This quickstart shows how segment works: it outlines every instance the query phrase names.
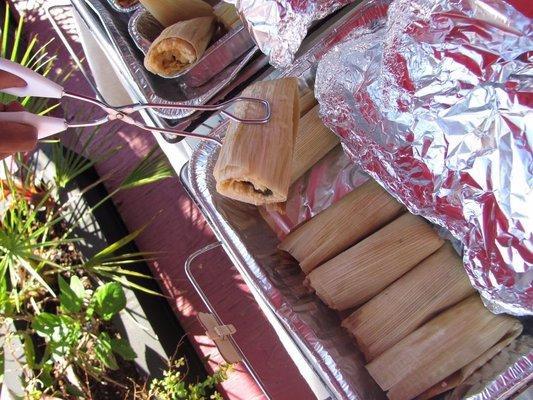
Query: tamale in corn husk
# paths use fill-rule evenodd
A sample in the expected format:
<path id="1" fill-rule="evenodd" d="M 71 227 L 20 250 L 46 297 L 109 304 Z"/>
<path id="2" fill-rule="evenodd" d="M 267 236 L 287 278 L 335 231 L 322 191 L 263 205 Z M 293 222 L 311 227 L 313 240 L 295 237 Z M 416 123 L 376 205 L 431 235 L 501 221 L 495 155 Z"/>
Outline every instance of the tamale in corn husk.
<path id="1" fill-rule="evenodd" d="M 319 116 L 319 106 L 316 105 L 301 118 L 298 133 L 296 138 L 295 151 L 292 165 L 291 180 L 292 184 L 330 151 L 339 144 L 339 139 L 331 130 L 324 125 Z"/>
<path id="2" fill-rule="evenodd" d="M 361 304 L 371 298 L 442 246 L 443 241 L 426 221 L 419 217 L 406 213 L 360 242 L 312 271 L 307 277 L 308 284 L 329 307 L 338 310 L 344 310 Z"/>
<path id="3" fill-rule="evenodd" d="M 478 295 L 473 295 L 434 318 L 412 333 L 367 365 L 367 369 L 382 389 L 388 391 L 387 395 L 392 400 L 410 400 L 439 384 L 446 390 L 451 389 L 450 383 L 442 385 L 445 380 L 464 367 L 470 373 L 478 367 L 480 363 L 487 361 L 487 356 L 494 355 L 493 349 L 501 349 L 502 343 L 509 343 L 509 338 L 517 336 L 521 331 L 522 327 L 519 321 L 511 317 L 493 314 L 484 307 Z"/>
<path id="4" fill-rule="evenodd" d="M 200 0 L 139 0 L 150 14 L 156 18 L 164 27 L 168 27 L 178 22 L 192 19 L 200 17 L 213 17 L 213 9 L 207 2 Z"/>
<path id="5" fill-rule="evenodd" d="M 303 271 L 307 274 L 320 264 L 339 254 L 350 246 L 378 230 L 396 218 L 402 213 L 403 207 L 378 184 L 371 179 L 354 190 L 339 201 L 310 220 L 291 233 L 280 243 L 279 248 L 289 253 L 298 261 Z"/>
<path id="6" fill-rule="evenodd" d="M 424 260 L 414 268 L 366 303 L 343 321 L 343 325 L 356 339 L 360 349 L 364 354 L 367 361 L 371 361 L 440 312 L 473 294 L 474 290 L 464 270 L 462 261 L 450 244 L 446 244 L 436 252 Z"/>
<path id="7" fill-rule="evenodd" d="M 308 88 L 305 88 L 302 92 L 300 96 L 300 112 L 301 117 L 302 117 L 310 111 L 317 103 L 317 101 L 314 95 L 314 91 Z"/>
<path id="8" fill-rule="evenodd" d="M 228 30 L 240 24 L 241 21 L 236 8 L 233 4 L 229 4 L 224 2 L 220 2 L 214 9 L 214 13 L 220 23 Z"/>
<path id="9" fill-rule="evenodd" d="M 290 183 L 291 167 L 300 112 L 298 102 L 298 83 L 296 78 L 286 78 L 278 80 L 257 82 L 244 90 L 241 96 L 263 99 L 270 102 L 272 115 L 271 120 L 265 124 L 242 124 L 231 120 L 214 171 L 218 192 L 225 196 L 252 204 L 259 205 L 286 201 Z M 241 102 L 238 115 L 245 118 L 248 114 L 257 115 L 258 104 L 249 102 Z"/>
<path id="10" fill-rule="evenodd" d="M 146 56 L 144 62 L 145 67 L 152 73 L 165 77 L 171 76 L 196 63 L 202 56 L 211 40 L 216 28 L 214 17 L 202 17 L 180 22 L 179 22 L 163 30 L 159 37 L 152 43 Z"/>

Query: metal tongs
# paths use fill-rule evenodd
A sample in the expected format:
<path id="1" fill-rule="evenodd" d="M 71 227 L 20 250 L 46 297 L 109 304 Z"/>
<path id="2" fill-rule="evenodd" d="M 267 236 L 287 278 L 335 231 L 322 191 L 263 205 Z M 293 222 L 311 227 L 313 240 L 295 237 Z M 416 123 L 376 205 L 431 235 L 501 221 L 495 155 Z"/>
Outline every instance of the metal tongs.
<path id="1" fill-rule="evenodd" d="M 222 140 L 217 137 L 203 135 L 171 128 L 163 128 L 151 126 L 135 119 L 130 115 L 142 110 L 154 108 L 161 109 L 184 109 L 206 111 L 215 111 L 219 110 L 222 114 L 235 121 L 246 124 L 265 124 L 271 119 L 271 110 L 269 102 L 261 99 L 245 97 L 238 97 L 231 100 L 214 105 L 197 105 L 179 104 L 171 105 L 152 103 L 140 103 L 117 107 L 113 107 L 97 99 L 65 91 L 60 85 L 25 67 L 0 57 L 0 69 L 15 75 L 26 81 L 27 87 L 17 88 L 1 89 L 2 92 L 20 97 L 28 96 L 57 99 L 70 98 L 82 101 L 97 106 L 106 112 L 107 116 L 91 122 L 69 122 L 62 118 L 49 117 L 36 115 L 26 111 L 18 112 L 0 112 L 0 122 L 9 122 L 20 123 L 34 126 L 37 130 L 39 140 L 72 128 L 87 127 L 102 125 L 110 121 L 119 120 L 125 123 L 153 133 L 158 132 L 174 135 L 213 141 L 221 146 Z M 262 106 L 264 113 L 256 118 L 241 118 L 228 111 L 229 107 L 240 102 L 254 102 Z"/>

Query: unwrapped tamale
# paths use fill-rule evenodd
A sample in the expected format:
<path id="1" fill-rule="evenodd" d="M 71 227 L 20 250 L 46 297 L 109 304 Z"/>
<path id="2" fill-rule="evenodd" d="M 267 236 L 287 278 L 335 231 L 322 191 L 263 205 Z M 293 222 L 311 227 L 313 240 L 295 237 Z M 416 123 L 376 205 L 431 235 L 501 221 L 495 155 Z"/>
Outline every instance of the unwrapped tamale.
<path id="1" fill-rule="evenodd" d="M 521 331 L 522 327 L 519 321 L 507 316 L 493 314 L 484 307 L 478 295 L 472 295 L 431 320 L 412 333 L 367 365 L 367 369 L 382 389 L 388 391 L 387 396 L 393 400 L 410 400 L 439 385 L 443 392 L 454 387 L 450 384 L 455 381 L 449 378 L 465 367 L 464 373 L 471 373 L 491 356 L 495 355 L 494 350 L 501 350 L 503 343 L 509 343 L 509 339 L 517 336 Z"/>
<path id="2" fill-rule="evenodd" d="M 323 211 L 291 233 L 280 243 L 279 248 L 289 253 L 298 261 L 303 271 L 307 274 L 319 265 L 337 255 L 362 239 L 378 230 L 401 214 L 403 207 L 378 184 L 371 179 L 354 190 L 332 206 Z"/>
<path id="3" fill-rule="evenodd" d="M 210 42 L 216 28 L 215 17 L 201 17 L 185 21 L 179 22 L 163 30 L 159 37 L 152 43 L 146 56 L 144 62 L 145 67 L 152 73 L 165 77 L 171 76 L 194 64 L 201 58 Z"/>
<path id="4" fill-rule="evenodd" d="M 213 17 L 213 9 L 207 2 L 200 0 L 139 0 L 143 5 L 164 27 L 168 27 L 178 22 L 192 19 L 200 17 Z"/>
<path id="5" fill-rule="evenodd" d="M 371 361 L 440 312 L 473 294 L 474 290 L 463 267 L 462 261 L 450 244 L 446 244 L 437 251 L 365 304 L 343 321 L 343 326 L 349 330 L 356 339 L 359 347 L 366 357 L 367 361 Z"/>
<path id="6" fill-rule="evenodd" d="M 307 277 L 308 283 L 315 291 L 318 296 L 331 308 L 338 310 L 344 310 L 361 304 L 370 299 L 439 248 L 444 242 L 425 220 L 412 214 L 406 213 L 368 237 L 312 271 Z"/>
<path id="7" fill-rule="evenodd" d="M 225 196 L 255 205 L 277 203 L 286 201 L 290 184 L 291 168 L 300 113 L 299 108 L 298 82 L 296 78 L 286 78 L 277 80 L 257 82 L 244 90 L 241 96 L 263 99 L 270 103 L 272 116 L 267 124 L 246 124 L 230 121 L 223 144 L 214 169 L 217 191 Z M 258 103 L 242 102 L 238 113 L 241 118 L 245 118 L 249 115 L 257 115 Z"/>

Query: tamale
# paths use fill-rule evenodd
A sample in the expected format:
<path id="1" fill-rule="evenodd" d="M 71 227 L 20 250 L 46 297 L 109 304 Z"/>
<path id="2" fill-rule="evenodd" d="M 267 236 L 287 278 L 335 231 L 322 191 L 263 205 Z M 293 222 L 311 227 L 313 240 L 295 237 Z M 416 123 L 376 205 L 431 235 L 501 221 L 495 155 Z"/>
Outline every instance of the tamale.
<path id="1" fill-rule="evenodd" d="M 337 145 L 339 144 L 339 139 L 332 131 L 323 124 L 319 116 L 319 105 L 317 105 L 301 118 L 298 133 L 296 137 L 295 151 L 292 166 L 291 179 L 291 183 L 293 183 Z"/>
<path id="2" fill-rule="evenodd" d="M 150 72 L 165 77 L 171 76 L 197 62 L 203 55 L 215 31 L 215 21 L 214 17 L 201 17 L 185 21 L 179 22 L 165 29 L 155 41 L 151 45 L 145 58 L 144 65 Z"/>
<path id="3" fill-rule="evenodd" d="M 431 318 L 440 312 L 473 294 L 474 290 L 463 267 L 462 261 L 450 244 L 446 244 L 436 252 L 366 303 L 343 321 L 343 326 L 351 332 L 368 361 L 372 360 L 391 347 Z"/>
<path id="4" fill-rule="evenodd" d="M 360 242 L 312 271 L 307 277 L 308 283 L 315 291 L 318 296 L 331 308 L 338 310 L 344 310 L 361 304 L 374 296 L 439 248 L 443 242 L 429 224 L 422 218 L 406 213 Z"/>
<path id="5" fill-rule="evenodd" d="M 207 2 L 200 0 L 139 0 L 143 5 L 164 27 L 168 27 L 178 22 L 192 19 L 200 17 L 213 17 L 213 9 Z"/>
<path id="6" fill-rule="evenodd" d="M 236 8 L 233 4 L 229 4 L 224 2 L 222 2 L 216 6 L 214 10 L 214 13 L 220 23 L 228 30 L 240 24 L 241 21 Z"/>
<path id="7" fill-rule="evenodd" d="M 342 252 L 352 245 L 386 225 L 401 214 L 403 207 L 378 184 L 371 179 L 354 190 L 332 206 L 323 211 L 291 233 L 280 243 L 279 248 L 289 253 L 298 261 L 303 271 L 307 274 L 317 266 Z"/>
<path id="8" fill-rule="evenodd" d="M 278 80 L 257 82 L 244 90 L 241 96 L 263 99 L 269 101 L 272 114 L 271 120 L 265 124 L 243 124 L 233 121 L 229 123 L 224 142 L 214 169 L 217 191 L 225 196 L 255 205 L 274 203 L 286 201 L 290 183 L 291 166 L 300 113 L 299 108 L 298 83 L 296 78 L 286 78 Z M 242 102 L 238 114 L 242 117 L 249 115 L 257 115 L 258 104 L 248 102 Z"/>
<path id="9" fill-rule="evenodd" d="M 300 112 L 302 117 L 310 111 L 317 103 L 316 99 L 314 95 L 314 91 L 308 88 L 304 89 L 300 96 Z"/>
<path id="10" fill-rule="evenodd" d="M 388 390 L 387 396 L 393 400 L 409 400 L 414 398 L 480 357 L 501 341 L 520 332 L 521 324 L 514 318 L 493 314 L 484 307 L 478 295 L 473 295 L 437 316 L 409 335 L 366 366 L 369 372 L 383 390 Z"/>
<path id="11" fill-rule="evenodd" d="M 455 388 L 464 382 L 480 368 L 484 366 L 488 362 L 514 341 L 521 334 L 523 327 L 517 320 L 515 325 L 499 342 L 473 361 L 463 367 L 458 371 L 449 376 L 418 396 L 417 395 L 417 400 L 428 400 L 442 393 Z"/>

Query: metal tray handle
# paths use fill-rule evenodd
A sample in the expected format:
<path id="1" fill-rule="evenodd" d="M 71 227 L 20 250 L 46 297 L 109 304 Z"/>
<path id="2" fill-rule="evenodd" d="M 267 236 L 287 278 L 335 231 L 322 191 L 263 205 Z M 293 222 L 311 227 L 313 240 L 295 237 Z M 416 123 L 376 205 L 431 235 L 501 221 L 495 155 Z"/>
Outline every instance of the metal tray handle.
<path id="1" fill-rule="evenodd" d="M 230 353 L 229 357 L 231 358 L 231 350 L 228 350 L 226 345 L 230 344 L 237 353 L 239 358 L 267 399 L 271 399 L 266 388 L 239 346 L 234 339 L 232 335 L 235 331 L 233 325 L 224 324 L 204 291 L 195 277 L 192 271 L 192 264 L 196 258 L 212 250 L 222 246 L 221 242 L 214 242 L 196 251 L 189 256 L 184 265 L 185 272 L 189 280 L 209 312 L 209 314 L 200 313 L 199 318 L 208 331 L 208 335 L 213 339 L 219 348 L 221 355 Z M 221 339 L 230 343 L 222 343 L 222 349 L 219 346 Z M 209 319 L 215 319 L 211 323 Z M 214 336 L 211 332 L 215 332 Z"/>

